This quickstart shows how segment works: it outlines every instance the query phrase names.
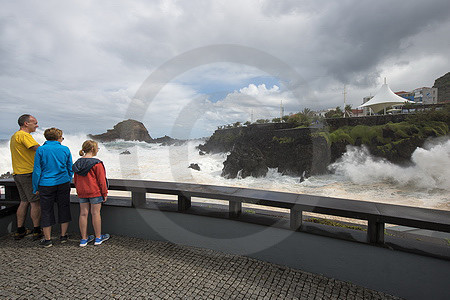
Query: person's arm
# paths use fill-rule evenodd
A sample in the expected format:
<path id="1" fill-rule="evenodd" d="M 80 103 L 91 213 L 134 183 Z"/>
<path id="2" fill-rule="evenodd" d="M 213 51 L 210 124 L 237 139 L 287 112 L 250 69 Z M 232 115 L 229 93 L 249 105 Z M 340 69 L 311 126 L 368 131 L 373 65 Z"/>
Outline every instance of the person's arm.
<path id="1" fill-rule="evenodd" d="M 32 176 L 33 193 L 35 194 L 38 193 L 38 189 L 41 175 L 41 156 L 40 151 L 37 151 L 35 155 L 34 162 L 34 166 Z"/>
<path id="2" fill-rule="evenodd" d="M 106 202 L 108 191 L 106 179 L 106 174 L 105 169 L 103 163 L 98 163 L 93 167 L 96 177 L 97 183 L 100 189 L 102 196 Z"/>
<path id="3" fill-rule="evenodd" d="M 72 158 L 71 154 L 69 149 L 67 147 L 68 154 L 68 158 L 66 163 L 66 167 L 68 171 L 69 176 L 71 179 L 74 173 L 72 167 L 73 167 Z"/>
<path id="4" fill-rule="evenodd" d="M 29 134 L 27 135 L 23 135 L 23 139 L 22 142 L 25 146 L 27 148 L 36 151 L 40 145 L 36 142 L 34 138 Z"/>

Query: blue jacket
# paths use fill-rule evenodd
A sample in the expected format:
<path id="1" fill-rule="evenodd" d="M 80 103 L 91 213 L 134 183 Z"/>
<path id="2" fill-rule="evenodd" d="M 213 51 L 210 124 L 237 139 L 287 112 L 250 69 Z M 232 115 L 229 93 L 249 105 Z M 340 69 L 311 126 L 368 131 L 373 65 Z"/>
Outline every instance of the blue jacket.
<path id="1" fill-rule="evenodd" d="M 61 143 L 57 141 L 47 141 L 36 150 L 33 173 L 32 175 L 33 189 L 33 193 L 35 193 L 39 190 L 38 186 L 53 186 L 68 182 L 70 181 L 73 175 L 72 166 L 72 157 L 69 148 L 66 146 L 61 145 Z"/>

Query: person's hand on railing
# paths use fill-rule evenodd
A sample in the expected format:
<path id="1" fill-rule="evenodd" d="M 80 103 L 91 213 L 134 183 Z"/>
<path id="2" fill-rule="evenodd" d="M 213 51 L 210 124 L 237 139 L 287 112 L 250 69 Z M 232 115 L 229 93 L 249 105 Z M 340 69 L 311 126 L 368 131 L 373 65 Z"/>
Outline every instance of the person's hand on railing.
<path id="1" fill-rule="evenodd" d="M 103 203 L 107 201 L 107 197 L 109 196 L 105 196 L 103 202 Z"/>

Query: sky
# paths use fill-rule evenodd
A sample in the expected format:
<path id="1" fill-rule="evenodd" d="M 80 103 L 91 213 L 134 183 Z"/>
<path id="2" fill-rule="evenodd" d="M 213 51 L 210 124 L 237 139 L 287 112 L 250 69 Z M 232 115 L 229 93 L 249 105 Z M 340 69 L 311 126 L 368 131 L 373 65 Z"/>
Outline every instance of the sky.
<path id="1" fill-rule="evenodd" d="M 354 0 L 324 1 L 273 0 L 221 1 L 199 0 L 179 1 L 111 0 L 43 1 L 1 0 L 0 19 L 0 138 L 5 139 L 18 129 L 17 118 L 26 112 L 36 117 L 41 128 L 58 127 L 66 133 L 102 133 L 124 119 L 133 119 L 143 122 L 152 137 L 196 138 L 210 136 L 220 125 L 280 117 L 281 102 L 287 115 L 305 109 L 322 110 L 344 105 L 344 84 L 347 92 L 346 103 L 356 107 L 362 103 L 362 98 L 377 93 L 385 77 L 393 92 L 434 85 L 434 80 L 450 71 L 450 4 L 449 0 L 411 1 L 374 1 Z"/>

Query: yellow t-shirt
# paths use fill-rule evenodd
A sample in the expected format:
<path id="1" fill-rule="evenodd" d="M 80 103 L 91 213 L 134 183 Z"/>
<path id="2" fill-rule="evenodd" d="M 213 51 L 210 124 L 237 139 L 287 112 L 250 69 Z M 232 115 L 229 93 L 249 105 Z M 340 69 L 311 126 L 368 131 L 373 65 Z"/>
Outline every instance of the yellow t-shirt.
<path id="1" fill-rule="evenodd" d="M 25 174 L 33 172 L 35 151 L 30 148 L 36 145 L 39 145 L 29 133 L 19 130 L 11 137 L 10 142 L 10 149 L 11 153 L 13 170 L 13 174 Z"/>

